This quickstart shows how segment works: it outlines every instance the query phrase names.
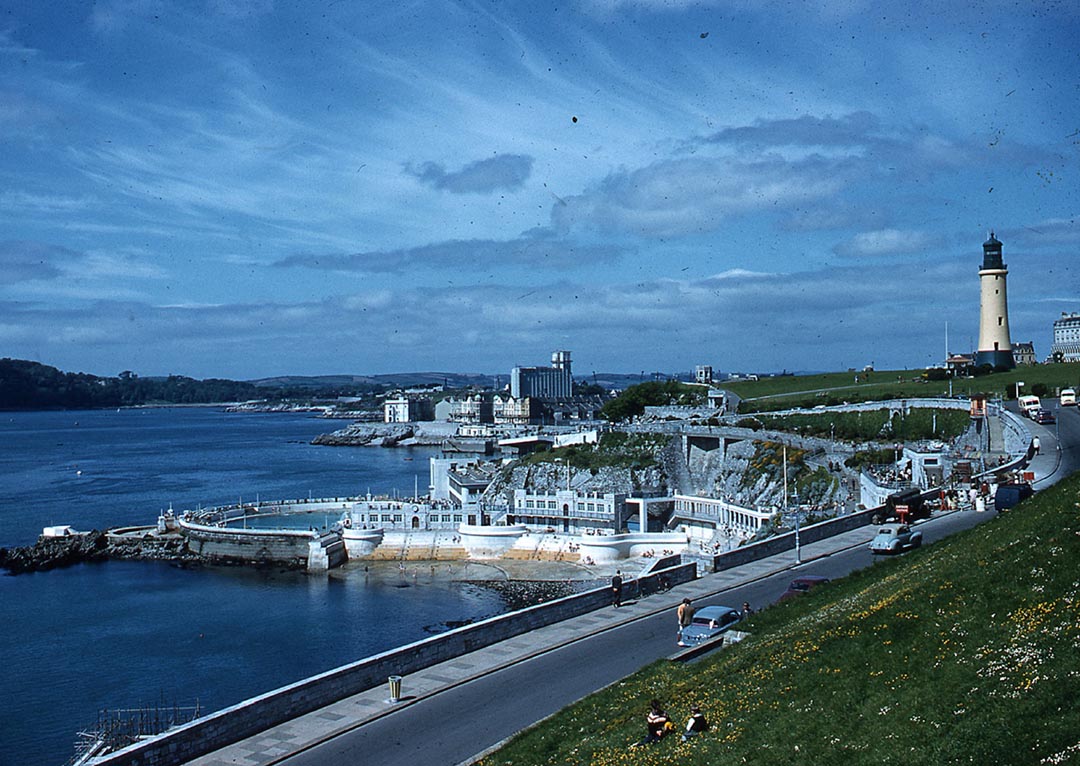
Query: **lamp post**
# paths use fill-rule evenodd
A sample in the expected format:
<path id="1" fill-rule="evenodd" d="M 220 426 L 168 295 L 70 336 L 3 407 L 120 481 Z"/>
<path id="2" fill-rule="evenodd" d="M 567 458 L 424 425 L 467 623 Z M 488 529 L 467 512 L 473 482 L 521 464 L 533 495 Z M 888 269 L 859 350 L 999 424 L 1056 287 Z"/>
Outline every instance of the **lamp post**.
<path id="1" fill-rule="evenodd" d="M 1023 381 L 1016 381 L 1015 386 L 1015 398 L 1019 400 L 1020 394 L 1020 389 L 1026 385 Z"/>
<path id="2" fill-rule="evenodd" d="M 797 487 L 793 493 L 795 504 L 795 564 L 801 564 L 800 533 L 800 516 L 801 516 L 798 498 Z"/>
<path id="3" fill-rule="evenodd" d="M 788 500 L 788 485 L 787 456 L 786 445 L 783 446 L 783 488 L 785 517 L 790 519 L 790 512 Z M 798 500 L 797 491 L 797 487 L 794 494 L 796 506 L 794 520 L 795 518 L 795 564 L 801 564 L 800 536 Z"/>

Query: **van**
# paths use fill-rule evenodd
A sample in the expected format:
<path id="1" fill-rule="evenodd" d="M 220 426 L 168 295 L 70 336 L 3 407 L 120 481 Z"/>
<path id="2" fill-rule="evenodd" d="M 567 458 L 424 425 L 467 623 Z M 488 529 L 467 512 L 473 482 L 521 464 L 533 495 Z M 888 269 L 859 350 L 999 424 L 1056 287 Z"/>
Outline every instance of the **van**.
<path id="1" fill-rule="evenodd" d="M 1076 406 L 1076 394 L 1074 389 L 1068 388 L 1061 390 L 1059 400 L 1061 406 Z"/>
<path id="2" fill-rule="evenodd" d="M 1021 483 L 1002 484 L 998 486 L 995 495 L 995 510 L 1002 511 L 1011 508 L 1034 494 L 1034 491 L 1030 484 L 1025 482 Z"/>
<path id="3" fill-rule="evenodd" d="M 1041 403 L 1039 397 L 1032 395 L 1024 395 L 1017 398 L 1018 406 L 1022 414 L 1031 417 L 1041 408 Z"/>

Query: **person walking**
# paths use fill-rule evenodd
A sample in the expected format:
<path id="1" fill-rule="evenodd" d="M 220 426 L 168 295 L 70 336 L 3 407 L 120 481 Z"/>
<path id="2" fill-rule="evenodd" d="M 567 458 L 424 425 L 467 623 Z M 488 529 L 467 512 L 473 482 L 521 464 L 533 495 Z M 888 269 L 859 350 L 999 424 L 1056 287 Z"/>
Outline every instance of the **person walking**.
<path id="1" fill-rule="evenodd" d="M 1041 448 L 1041 443 L 1039 437 L 1034 436 L 1031 443 L 1034 455 L 1039 455 Z"/>
<path id="2" fill-rule="evenodd" d="M 611 581 L 612 599 L 613 607 L 617 608 L 621 606 L 622 593 L 623 585 L 623 581 L 620 570 L 617 570 Z"/>
<path id="3" fill-rule="evenodd" d="M 684 598 L 679 606 L 677 610 L 678 628 L 678 646 L 687 646 L 682 638 L 684 629 L 690 626 L 692 623 L 695 610 L 690 598 Z"/>

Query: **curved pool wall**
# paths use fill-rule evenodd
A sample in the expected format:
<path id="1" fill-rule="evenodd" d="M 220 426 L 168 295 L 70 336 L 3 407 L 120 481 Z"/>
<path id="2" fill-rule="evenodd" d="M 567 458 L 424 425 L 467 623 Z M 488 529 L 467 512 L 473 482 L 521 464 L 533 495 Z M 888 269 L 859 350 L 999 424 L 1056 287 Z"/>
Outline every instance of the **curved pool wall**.
<path id="1" fill-rule="evenodd" d="M 384 537 L 384 530 L 380 528 L 374 529 L 358 529 L 354 527 L 347 527 L 342 529 L 341 534 L 349 559 L 371 556 L 383 541 Z"/>
<path id="2" fill-rule="evenodd" d="M 584 536 L 580 539 L 578 552 L 583 561 L 587 556 L 599 564 L 637 556 L 658 556 L 686 551 L 689 537 L 680 533 L 628 533 L 603 536 Z"/>
<path id="3" fill-rule="evenodd" d="M 522 525 L 490 526 L 461 524 L 458 528 L 463 546 L 469 559 L 495 559 L 505 556 L 530 529 Z"/>
<path id="4" fill-rule="evenodd" d="M 180 518 L 177 523 L 180 532 L 186 539 L 188 549 L 205 560 L 216 563 L 232 563 L 279 564 L 294 568 L 321 570 L 339 566 L 347 560 L 347 553 L 340 534 L 333 532 L 324 533 L 308 530 L 274 529 L 243 529 L 203 524 Z"/>

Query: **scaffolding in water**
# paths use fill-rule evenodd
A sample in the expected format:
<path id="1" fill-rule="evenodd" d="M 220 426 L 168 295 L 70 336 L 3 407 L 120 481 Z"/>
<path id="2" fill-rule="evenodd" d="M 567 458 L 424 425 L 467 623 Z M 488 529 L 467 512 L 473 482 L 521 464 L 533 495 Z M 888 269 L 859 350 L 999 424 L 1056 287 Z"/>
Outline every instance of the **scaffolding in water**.
<path id="1" fill-rule="evenodd" d="M 128 746 L 142 739 L 157 735 L 177 726 L 187 723 L 201 716 L 201 708 L 197 699 L 195 704 L 186 706 L 161 703 L 135 708 L 99 711 L 95 725 L 77 733 L 74 756 L 69 762 L 69 766 L 90 766 L 99 758 Z"/>

